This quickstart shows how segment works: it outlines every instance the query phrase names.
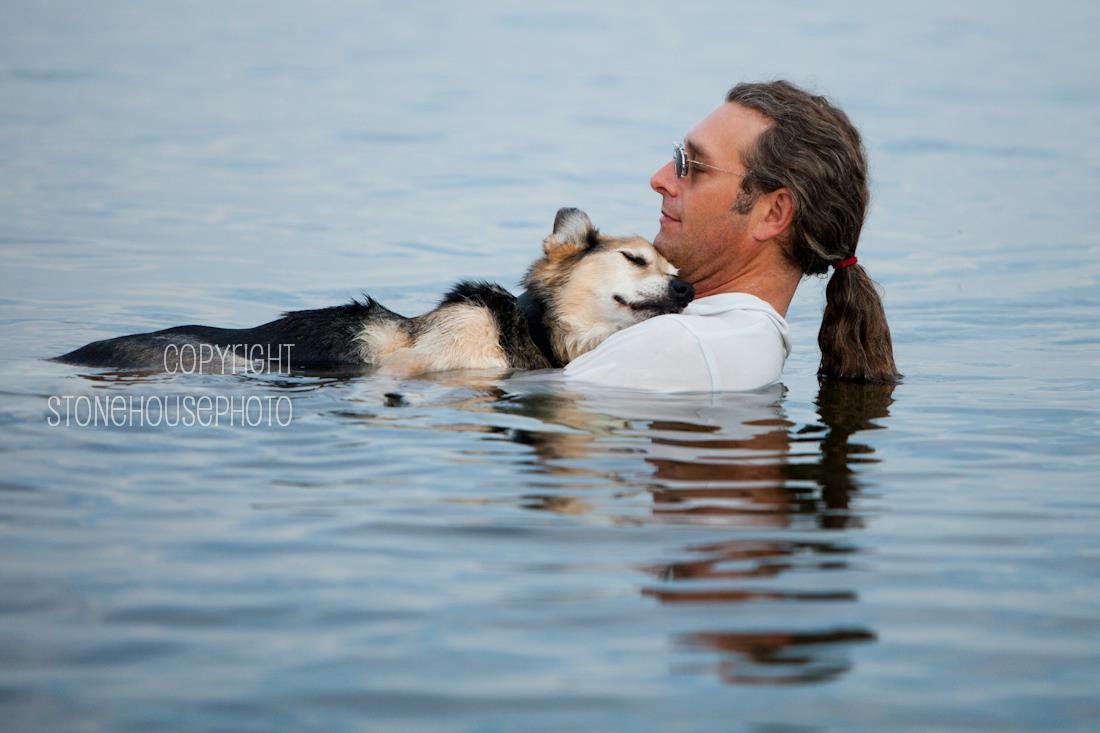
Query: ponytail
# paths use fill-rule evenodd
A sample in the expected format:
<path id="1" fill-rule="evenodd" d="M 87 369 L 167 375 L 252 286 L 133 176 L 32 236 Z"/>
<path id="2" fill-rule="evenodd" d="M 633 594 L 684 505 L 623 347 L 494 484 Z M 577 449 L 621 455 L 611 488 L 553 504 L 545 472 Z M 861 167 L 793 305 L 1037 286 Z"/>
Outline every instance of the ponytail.
<path id="1" fill-rule="evenodd" d="M 872 280 L 859 264 L 835 269 L 826 287 L 826 302 L 818 337 L 821 359 L 818 377 L 876 383 L 895 383 L 901 378 L 894 361 L 891 336 L 881 298 Z"/>

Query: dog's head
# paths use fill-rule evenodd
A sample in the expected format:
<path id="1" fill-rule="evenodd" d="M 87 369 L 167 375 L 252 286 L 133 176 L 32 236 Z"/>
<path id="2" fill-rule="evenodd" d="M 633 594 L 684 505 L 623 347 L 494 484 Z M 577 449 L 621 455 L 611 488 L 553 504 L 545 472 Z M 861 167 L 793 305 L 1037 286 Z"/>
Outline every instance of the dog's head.
<path id="1" fill-rule="evenodd" d="M 593 348 L 614 332 L 656 315 L 679 312 L 694 298 L 694 289 L 689 283 L 677 277 L 677 270 L 646 240 L 640 237 L 611 237 L 600 234 L 584 211 L 573 208 L 562 208 L 557 213 L 552 232 L 543 242 L 544 256 L 533 265 L 524 280 L 524 286 L 545 304 L 547 325 L 555 348 L 565 363 Z"/>

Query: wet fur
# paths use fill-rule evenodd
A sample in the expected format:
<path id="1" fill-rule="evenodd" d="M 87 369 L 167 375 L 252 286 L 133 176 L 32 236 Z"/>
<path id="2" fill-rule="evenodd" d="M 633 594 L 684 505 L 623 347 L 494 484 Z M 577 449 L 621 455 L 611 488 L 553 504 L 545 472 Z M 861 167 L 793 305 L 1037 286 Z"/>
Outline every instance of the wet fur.
<path id="1" fill-rule="evenodd" d="M 544 256 L 534 263 L 522 281 L 527 291 L 542 307 L 542 319 L 553 353 L 544 355 L 532 338 L 528 316 L 517 304 L 517 298 L 499 285 L 478 281 L 461 282 L 449 291 L 435 309 L 411 319 L 389 310 L 371 298 L 329 308 L 288 312 L 281 318 L 251 329 L 228 329 L 191 325 L 97 341 L 56 358 L 61 362 L 98 367 L 218 371 L 252 364 L 249 354 L 274 358 L 285 344 L 293 344 L 288 363 L 280 363 L 278 368 L 323 369 L 374 366 L 382 372 L 402 376 L 456 369 L 537 369 L 562 366 L 622 328 L 659 313 L 678 312 L 691 298 L 690 286 L 675 277 L 676 272 L 645 239 L 602 237 L 582 211 L 562 208 L 543 246 Z M 174 362 L 165 354 L 192 354 L 178 348 L 182 346 L 216 348 L 230 359 L 199 365 Z"/>

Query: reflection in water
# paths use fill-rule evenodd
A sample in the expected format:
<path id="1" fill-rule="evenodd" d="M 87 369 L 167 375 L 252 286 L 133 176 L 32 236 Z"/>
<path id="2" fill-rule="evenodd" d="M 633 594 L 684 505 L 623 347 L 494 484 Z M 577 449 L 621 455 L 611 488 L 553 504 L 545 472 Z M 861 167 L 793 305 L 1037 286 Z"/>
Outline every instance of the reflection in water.
<path id="1" fill-rule="evenodd" d="M 855 439 L 860 432 L 881 428 L 892 401 L 892 386 L 823 382 L 816 403 L 819 420 L 800 426 L 786 416 L 783 386 L 754 393 L 659 396 L 587 391 L 540 383 L 527 390 L 522 379 L 500 381 L 498 375 L 442 374 L 430 380 L 446 397 L 431 400 L 427 416 L 431 429 L 484 433 L 487 440 L 505 440 L 528 447 L 531 453 L 518 462 L 532 474 L 518 503 L 524 508 L 626 524 L 698 528 L 697 540 L 658 552 L 669 559 L 639 568 L 648 578 L 640 592 L 687 623 L 670 632 L 672 648 L 697 658 L 700 652 L 717 658 L 704 668 L 734 684 L 789 684 L 829 680 L 850 670 L 852 646 L 876 640 L 875 631 L 858 622 L 859 599 L 851 581 L 861 550 L 855 537 L 865 521 L 857 500 L 862 488 L 855 466 L 876 461 L 872 447 Z M 353 393 L 339 415 L 415 430 L 423 425 L 404 409 L 379 413 L 378 405 L 416 409 L 417 395 L 433 394 L 425 382 L 406 399 L 403 385 L 346 375 L 246 375 L 233 380 L 236 385 L 296 392 L 343 386 Z M 98 386 L 145 384 L 167 388 L 162 375 L 105 374 L 83 376 Z M 460 417 L 458 421 L 439 421 L 440 413 Z"/>
<path id="2" fill-rule="evenodd" d="M 683 635 L 680 639 L 682 646 L 719 652 L 725 659 L 717 666 L 723 681 L 733 684 L 784 684 L 821 681 L 833 678 L 852 666 L 845 653 L 846 645 L 875 640 L 874 633 L 861 629 L 843 629 L 821 632 L 759 633 L 695 633 Z"/>
<path id="3" fill-rule="evenodd" d="M 639 400 L 635 396 L 557 392 L 513 395 L 492 405 L 494 410 L 532 417 L 563 430 L 510 430 L 509 439 L 532 447 L 538 469 L 551 476 L 613 480 L 626 494 L 638 490 L 639 477 L 598 469 L 609 451 L 643 452 L 653 474 L 640 480 L 652 497 L 650 521 L 730 529 L 729 539 L 687 545 L 678 553 L 685 557 L 643 569 L 655 579 L 641 593 L 672 607 L 697 603 L 699 608 L 730 607 L 721 617 L 722 626 L 673 635 L 674 645 L 689 652 L 705 651 L 720 657 L 713 669 L 726 682 L 740 684 L 782 684 L 828 680 L 849 670 L 851 645 L 873 641 L 876 633 L 862 626 L 841 623 L 809 629 L 821 604 L 857 604 L 859 596 L 842 583 L 860 549 L 845 532 L 859 529 L 864 521 L 853 501 L 862 487 L 852 465 L 876 461 L 871 446 L 852 440 L 857 433 L 883 427 L 876 421 L 889 415 L 893 386 L 822 382 L 816 402 L 820 423 L 799 427 L 784 415 L 782 387 L 751 394 L 685 395 Z M 557 492 L 524 497 L 526 507 L 569 514 L 596 512 L 596 501 Z M 773 625 L 760 629 L 760 608 L 779 610 L 764 615 Z M 774 619 L 785 618 L 792 628 L 776 627 Z M 583 483 L 556 487 L 584 491 Z"/>

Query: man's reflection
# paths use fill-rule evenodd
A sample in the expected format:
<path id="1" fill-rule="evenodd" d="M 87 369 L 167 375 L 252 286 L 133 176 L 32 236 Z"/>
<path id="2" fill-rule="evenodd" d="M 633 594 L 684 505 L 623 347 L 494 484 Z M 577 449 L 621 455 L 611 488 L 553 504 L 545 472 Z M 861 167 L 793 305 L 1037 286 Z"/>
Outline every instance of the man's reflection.
<path id="1" fill-rule="evenodd" d="M 637 395 L 563 393 L 513 395 L 495 407 L 567 429 L 561 431 L 515 430 L 511 438 L 532 447 L 539 469 L 549 474 L 617 480 L 625 492 L 638 487 L 639 478 L 652 497 L 651 521 L 729 528 L 728 538 L 684 546 L 670 560 L 644 569 L 653 579 L 641 592 L 665 605 L 699 608 L 703 618 L 719 618 L 710 612 L 724 606 L 719 627 L 674 635 L 675 647 L 688 652 L 709 651 L 720 659 L 712 668 L 727 682 L 741 684 L 810 682 L 833 678 L 851 668 L 850 647 L 875 639 L 874 631 L 850 620 L 858 615 L 858 596 L 850 583 L 859 549 L 850 533 L 863 526 L 857 498 L 862 485 L 852 466 L 876 461 L 871 445 L 853 440 L 858 433 L 883 427 L 877 421 L 888 416 L 894 386 L 828 381 L 821 383 L 816 402 L 818 421 L 800 427 L 785 415 L 782 386 L 752 394 L 688 395 L 639 399 Z M 643 451 L 652 475 L 638 477 L 599 470 L 609 450 Z M 582 497 L 554 494 L 527 496 L 527 507 L 573 514 L 592 511 L 596 505 Z"/>

